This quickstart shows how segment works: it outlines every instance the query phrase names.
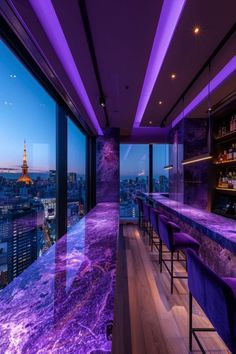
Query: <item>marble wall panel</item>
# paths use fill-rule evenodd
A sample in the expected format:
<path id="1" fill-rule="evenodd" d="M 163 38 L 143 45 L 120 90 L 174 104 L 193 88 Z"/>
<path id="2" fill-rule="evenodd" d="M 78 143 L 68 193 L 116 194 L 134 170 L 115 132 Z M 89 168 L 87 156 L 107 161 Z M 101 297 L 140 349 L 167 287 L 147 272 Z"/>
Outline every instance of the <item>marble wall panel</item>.
<path id="1" fill-rule="evenodd" d="M 119 168 L 119 129 L 113 128 L 105 131 L 103 136 L 98 136 L 96 144 L 96 203 L 107 202 L 119 202 L 119 185 L 120 181 Z"/>

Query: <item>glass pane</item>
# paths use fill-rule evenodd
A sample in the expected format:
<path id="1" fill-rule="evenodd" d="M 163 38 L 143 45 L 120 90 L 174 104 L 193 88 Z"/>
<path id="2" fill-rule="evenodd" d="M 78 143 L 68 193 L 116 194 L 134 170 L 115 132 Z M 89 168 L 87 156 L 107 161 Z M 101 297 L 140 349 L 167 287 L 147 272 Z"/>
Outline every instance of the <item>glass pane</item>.
<path id="1" fill-rule="evenodd" d="M 138 217 L 138 211 L 137 206 L 135 203 L 135 196 L 139 193 L 144 192 L 148 192 L 149 174 L 149 146 L 146 144 L 121 144 L 120 147 L 120 217 L 129 218 L 134 218 Z"/>
<path id="2" fill-rule="evenodd" d="M 169 171 L 168 169 L 164 169 L 165 166 L 169 165 L 169 144 L 154 144 L 153 147 L 153 192 L 169 193 Z"/>
<path id="3" fill-rule="evenodd" d="M 85 215 L 86 211 L 86 137 L 72 121 L 68 117 L 68 163 L 67 186 L 67 227 L 68 229 L 81 219 Z"/>
<path id="4" fill-rule="evenodd" d="M 31 75 L 4 43 L 0 41 L 0 128 L 0 288 L 4 287 L 16 277 L 53 244 L 56 238 L 55 230 L 56 210 L 56 158 L 55 154 L 56 110 L 56 104 L 47 93 Z"/>

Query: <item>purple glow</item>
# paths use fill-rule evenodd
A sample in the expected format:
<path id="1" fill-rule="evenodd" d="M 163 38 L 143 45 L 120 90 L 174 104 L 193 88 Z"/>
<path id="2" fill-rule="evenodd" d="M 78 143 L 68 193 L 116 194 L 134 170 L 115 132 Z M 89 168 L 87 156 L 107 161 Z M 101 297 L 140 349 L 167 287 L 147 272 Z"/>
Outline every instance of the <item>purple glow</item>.
<path id="1" fill-rule="evenodd" d="M 113 321 L 116 272 L 116 256 L 117 238 L 119 226 L 119 203 L 102 203 L 95 206 L 82 220 L 71 228 L 68 233 L 58 240 L 48 251 L 32 264 L 19 276 L 0 292 L 0 353 L 96 353 L 111 353 L 112 341 L 106 335 L 106 325 Z"/>
<path id="2" fill-rule="evenodd" d="M 226 79 L 236 70 L 236 54 L 218 73 L 210 82 L 210 85 L 211 93 Z M 184 109 L 173 121 L 172 124 L 172 128 L 174 127 L 195 108 L 208 96 L 208 83 L 198 94 Z"/>
<path id="3" fill-rule="evenodd" d="M 86 91 L 69 47 L 62 29 L 56 14 L 53 6 L 50 0 L 38 1 L 40 0 L 29 0 L 31 5 L 39 20 L 51 44 L 58 56 L 67 74 L 76 90 L 77 93 L 94 127 L 99 135 L 104 135 L 100 127 L 94 111 Z"/>
<path id="4" fill-rule="evenodd" d="M 190 225 L 195 228 L 200 228 L 205 236 L 220 244 L 225 248 L 235 253 L 236 251 L 236 236 L 235 232 L 236 222 L 235 220 L 231 220 L 222 216 L 203 210 L 198 209 L 166 197 L 158 193 L 144 193 L 148 199 L 164 207 L 174 215 L 178 216 L 181 220 L 188 220 Z"/>
<path id="5" fill-rule="evenodd" d="M 179 19 L 184 6 L 186 0 L 164 0 L 153 44 L 151 54 L 149 60 L 141 93 L 135 118 L 133 127 L 139 127 L 154 86 L 158 76 L 161 68 L 170 43 Z"/>

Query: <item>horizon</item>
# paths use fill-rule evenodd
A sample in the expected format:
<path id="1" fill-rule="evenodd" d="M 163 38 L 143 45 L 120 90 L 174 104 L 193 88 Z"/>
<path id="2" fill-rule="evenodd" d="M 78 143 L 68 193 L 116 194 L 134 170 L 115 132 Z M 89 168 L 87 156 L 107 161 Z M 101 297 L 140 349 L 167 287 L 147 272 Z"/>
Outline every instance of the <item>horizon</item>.
<path id="1" fill-rule="evenodd" d="M 46 91 L 2 40 L 0 40 L 0 54 L 1 58 L 0 65 L 1 78 L 0 89 L 0 137 L 1 145 L 0 168 L 7 170 L 13 168 L 19 170 L 23 160 L 24 140 L 26 140 L 27 158 L 27 162 L 31 170 L 36 172 L 40 171 L 55 170 L 56 162 L 56 103 Z M 86 138 L 84 135 L 70 119 L 68 119 L 68 170 L 78 173 L 85 174 Z"/>

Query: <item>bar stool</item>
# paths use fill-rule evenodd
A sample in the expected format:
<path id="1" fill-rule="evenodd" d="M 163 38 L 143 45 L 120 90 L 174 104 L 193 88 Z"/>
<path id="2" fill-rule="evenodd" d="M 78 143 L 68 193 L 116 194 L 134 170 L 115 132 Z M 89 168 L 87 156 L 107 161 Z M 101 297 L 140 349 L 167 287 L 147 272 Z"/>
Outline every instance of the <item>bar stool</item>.
<path id="1" fill-rule="evenodd" d="M 150 221 L 150 211 L 152 207 L 151 206 L 148 202 L 144 202 L 143 205 L 144 222 L 144 228 L 143 226 L 144 233 L 144 235 L 146 231 L 147 232 L 149 239 L 149 244 L 151 244 L 151 237 L 152 229 Z"/>
<path id="2" fill-rule="evenodd" d="M 155 246 L 155 247 L 159 253 L 159 263 L 160 261 L 160 242 L 159 231 L 158 222 L 158 218 L 161 213 L 155 208 L 151 207 L 150 210 L 150 222 L 152 227 L 151 240 L 151 251 L 153 251 L 153 246 Z M 154 236 L 154 231 L 156 235 L 156 237 L 154 237 Z"/>
<path id="3" fill-rule="evenodd" d="M 138 206 L 138 216 L 139 224 L 139 228 L 143 228 L 143 221 L 144 217 L 143 210 L 143 199 L 140 197 L 136 197 L 136 202 Z"/>
<path id="4" fill-rule="evenodd" d="M 221 278 L 206 265 L 202 261 L 195 252 L 190 249 L 187 250 L 188 274 L 189 300 L 189 350 L 192 351 L 192 338 L 194 337 L 202 352 L 205 353 L 204 349 L 196 333 L 197 332 L 216 331 L 233 354 L 236 354 L 236 278 Z M 212 324 L 213 328 L 193 328 L 192 311 L 192 296 L 196 300 Z"/>
<path id="5" fill-rule="evenodd" d="M 185 251 L 188 247 L 198 252 L 200 246 L 198 242 L 188 234 L 181 232 L 179 226 L 172 222 L 168 220 L 168 218 L 161 214 L 158 219 L 159 226 L 160 244 L 160 270 L 162 273 L 162 265 L 164 265 L 171 277 L 171 295 L 173 292 L 174 279 L 176 278 L 180 279 L 181 278 L 186 280 L 187 276 L 180 276 L 174 275 L 174 261 L 187 261 L 182 259 L 174 259 L 174 253 L 180 250 Z M 163 241 L 171 255 L 171 259 L 163 259 Z M 165 261 L 171 261 L 171 267 L 170 269 Z"/>

